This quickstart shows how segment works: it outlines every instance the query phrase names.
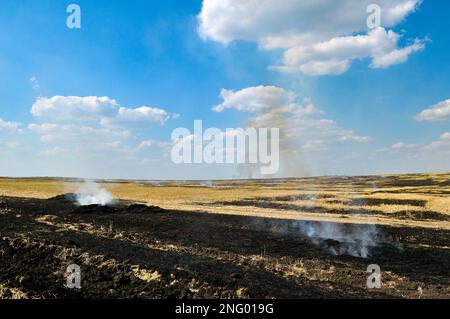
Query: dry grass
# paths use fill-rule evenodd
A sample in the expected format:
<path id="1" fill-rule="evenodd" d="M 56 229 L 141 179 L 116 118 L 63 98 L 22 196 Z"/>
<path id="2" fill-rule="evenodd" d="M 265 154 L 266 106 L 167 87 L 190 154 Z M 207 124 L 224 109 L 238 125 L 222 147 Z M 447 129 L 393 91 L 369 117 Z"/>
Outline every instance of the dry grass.
<path id="1" fill-rule="evenodd" d="M 220 181 L 206 183 L 200 182 L 159 182 L 157 187 L 153 183 L 126 181 L 103 182 L 102 186 L 109 190 L 115 198 L 161 206 L 163 208 L 216 213 L 296 219 L 361 223 L 371 223 L 387 225 L 402 225 L 450 229 L 450 174 L 420 174 L 416 175 L 390 175 L 344 178 L 332 177 L 276 180 Z M 80 185 L 81 181 L 50 179 L 0 179 L 0 196 L 6 196 L 40 198 L 48 198 L 67 192 L 74 192 Z"/>

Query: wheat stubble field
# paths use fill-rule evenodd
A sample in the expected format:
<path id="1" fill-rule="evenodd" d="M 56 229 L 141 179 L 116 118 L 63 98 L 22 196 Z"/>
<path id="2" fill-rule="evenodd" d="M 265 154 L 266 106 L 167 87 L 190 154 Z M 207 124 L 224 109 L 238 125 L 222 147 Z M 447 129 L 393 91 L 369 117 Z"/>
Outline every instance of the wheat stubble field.
<path id="1" fill-rule="evenodd" d="M 420 174 L 353 177 L 333 177 L 269 180 L 157 182 L 137 181 L 104 181 L 100 184 L 113 195 L 117 202 L 111 206 L 78 206 L 60 195 L 76 191 L 81 181 L 66 179 L 0 179 L 0 298 L 347 298 L 450 298 L 450 174 Z M 81 265 L 83 287 L 79 290 L 66 288 L 66 267 L 73 263 Z M 367 268 L 371 263 L 379 265 L 382 272 L 382 285 L 380 289 L 366 288 Z"/>

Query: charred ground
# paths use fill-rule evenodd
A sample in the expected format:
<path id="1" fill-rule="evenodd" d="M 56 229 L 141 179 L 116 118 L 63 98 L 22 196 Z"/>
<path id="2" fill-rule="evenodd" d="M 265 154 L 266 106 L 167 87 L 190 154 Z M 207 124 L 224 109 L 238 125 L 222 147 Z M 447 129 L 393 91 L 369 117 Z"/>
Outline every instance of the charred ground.
<path id="1" fill-rule="evenodd" d="M 185 201 L 186 209 L 166 208 L 159 199 L 151 200 L 151 192 L 166 191 L 150 187 L 148 203 L 155 202 L 159 206 L 149 206 L 130 200 L 131 196 L 111 207 L 89 206 L 77 208 L 66 196 L 43 199 L 5 194 L 0 199 L 0 298 L 283 298 L 342 298 L 346 297 L 367 298 L 450 298 L 450 231 L 446 221 L 427 214 L 430 210 L 446 216 L 445 204 L 447 185 L 441 185 L 445 177 L 440 176 L 434 183 L 422 182 L 423 176 L 397 177 L 401 185 L 390 185 L 367 191 L 360 187 L 370 179 L 336 180 L 333 189 L 318 186 L 322 181 L 312 181 L 317 185 L 314 192 L 288 187 L 291 181 L 281 181 L 275 186 L 279 191 L 268 197 L 269 191 L 260 185 L 246 185 L 254 191 L 254 196 L 249 196 L 249 189 L 243 190 L 240 198 L 212 198 L 194 203 Z M 321 238 L 316 243 L 297 230 L 299 223 L 319 224 L 328 223 L 345 224 L 345 229 L 363 227 L 370 222 L 377 224 L 378 242 L 370 250 L 369 258 L 330 254 L 330 247 L 348 244 L 335 239 Z M 82 290 L 65 289 L 67 266 L 74 263 L 80 265 L 82 270 Z M 369 290 L 366 286 L 368 264 L 379 264 L 382 270 L 382 288 Z M 333 209 L 327 203 L 334 206 L 346 203 L 349 209 L 366 205 L 365 210 L 376 212 L 370 215 L 356 216 L 342 208 L 346 214 L 330 213 Z M 423 212 L 423 219 L 398 219 L 393 213 L 407 210 Z M 265 216 L 251 216 L 243 209 L 269 210 Z M 311 200 L 323 211 L 302 210 Z M 184 196 L 175 185 L 165 185 L 173 190 L 173 198 Z M 296 205 L 294 210 L 289 207 L 276 207 L 278 212 L 273 212 L 273 203 Z M 193 185 L 183 185 L 201 193 L 211 190 Z M 344 189 L 346 185 L 352 185 L 352 193 L 347 190 L 338 196 L 335 190 Z M 401 197 L 379 196 L 381 190 L 385 194 L 397 194 L 402 187 Z M 216 192 L 226 191 L 228 185 L 220 184 Z M 382 178 L 376 182 L 394 183 L 391 179 Z M 386 209 L 386 202 L 400 207 Z M 242 211 L 240 216 L 228 207 Z M 279 218 L 285 210 L 287 218 Z M 419 180 L 414 185 L 412 178 Z M 291 214 L 297 214 L 294 220 Z"/>

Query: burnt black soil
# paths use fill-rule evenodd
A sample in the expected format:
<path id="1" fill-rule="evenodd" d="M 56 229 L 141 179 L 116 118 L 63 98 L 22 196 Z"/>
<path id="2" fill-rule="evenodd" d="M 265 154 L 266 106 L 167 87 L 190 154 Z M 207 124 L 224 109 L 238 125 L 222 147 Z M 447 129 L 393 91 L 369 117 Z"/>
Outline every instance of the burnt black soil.
<path id="1" fill-rule="evenodd" d="M 46 200 L 0 197 L 0 298 L 9 298 L 19 291 L 25 298 L 347 298 L 450 298 L 450 231 L 439 229 L 396 227 L 378 227 L 385 238 L 392 238 L 396 245 L 381 243 L 372 249 L 370 257 L 365 259 L 346 255 L 334 256 L 324 248 L 346 244 L 325 238 L 320 245 L 294 233 L 273 231 L 274 220 L 250 217 L 163 210 L 158 207 L 139 205 L 96 206 L 78 207 L 61 198 Z M 71 264 L 79 264 L 82 272 L 82 289 L 66 289 L 66 267 Z M 380 265 L 382 272 L 382 289 L 366 289 L 367 268 L 371 263 Z M 291 221 L 275 220 L 281 228 L 289 228 Z"/>

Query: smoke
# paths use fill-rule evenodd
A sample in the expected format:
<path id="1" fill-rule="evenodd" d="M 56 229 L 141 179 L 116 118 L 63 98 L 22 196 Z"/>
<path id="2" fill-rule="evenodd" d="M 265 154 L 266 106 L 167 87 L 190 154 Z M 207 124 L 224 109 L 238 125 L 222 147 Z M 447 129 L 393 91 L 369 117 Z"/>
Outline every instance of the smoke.
<path id="1" fill-rule="evenodd" d="M 279 146 L 279 150 L 280 172 L 274 176 L 266 176 L 269 177 L 302 177 L 310 175 L 310 171 L 307 161 L 307 149 L 303 147 L 306 144 L 311 145 L 317 141 L 322 139 L 323 130 L 318 127 L 318 120 L 314 117 L 321 113 L 314 106 L 308 98 L 302 102 L 298 103 L 296 93 L 279 88 L 278 89 L 284 98 L 280 101 L 274 98 L 264 101 L 264 107 L 255 116 L 248 118 L 246 124 L 250 127 L 260 128 L 263 127 L 280 129 Z M 264 93 L 270 95 L 270 91 Z M 265 91 L 269 90 L 266 86 Z"/>
<path id="2" fill-rule="evenodd" d="M 378 231 L 375 225 L 368 224 L 366 225 L 350 225 L 328 222 L 300 222 L 296 221 L 292 223 L 292 227 L 311 240 L 312 243 L 326 250 L 333 255 L 350 255 L 356 257 L 366 258 L 370 256 L 370 252 L 372 248 L 377 246 L 378 242 Z"/>
<path id="3" fill-rule="evenodd" d="M 309 240 L 315 245 L 328 252 L 333 255 L 348 255 L 356 257 L 365 258 L 370 257 L 373 248 L 377 247 L 382 239 L 382 235 L 380 231 L 372 221 L 368 218 L 366 224 L 359 224 L 332 222 L 310 221 L 289 221 L 289 227 L 290 231 L 301 235 Z M 310 195 L 309 200 L 316 202 L 317 198 L 314 195 Z M 363 201 L 362 206 L 366 204 L 363 198 L 359 199 Z"/>
<path id="4" fill-rule="evenodd" d="M 96 205 L 100 205 L 104 206 L 109 205 L 114 203 L 113 197 L 107 190 L 103 188 L 97 183 L 93 181 L 85 181 L 83 185 L 76 191 L 76 200 L 79 206 Z"/>
<path id="5" fill-rule="evenodd" d="M 375 225 L 367 224 L 362 225 L 352 224 L 345 224 L 333 222 L 305 221 L 296 220 L 292 221 L 287 220 L 265 219 L 255 219 L 254 222 L 257 228 L 271 231 L 271 232 L 305 238 L 316 246 L 330 254 L 338 256 L 343 255 L 348 255 L 356 257 L 365 258 L 370 257 L 372 249 L 376 247 L 379 243 L 381 238 L 378 230 Z"/>
<path id="6" fill-rule="evenodd" d="M 227 109 L 234 109 L 252 114 L 243 122 L 243 127 L 258 129 L 259 128 L 279 128 L 279 152 L 280 170 L 276 175 L 261 176 L 265 178 L 274 177 L 301 177 L 322 174 L 329 169 L 332 173 L 336 168 L 336 155 L 341 154 L 343 145 L 352 145 L 369 141 L 369 137 L 356 135 L 352 130 L 341 127 L 336 121 L 327 117 L 324 112 L 317 108 L 310 98 L 300 96 L 297 92 L 273 86 L 246 87 L 238 91 L 228 90 L 222 90 L 221 97 L 224 101 L 213 109 L 217 112 L 223 112 Z M 251 167 L 244 167 L 236 172 L 243 178 L 255 178 L 252 173 Z M 273 142 L 269 137 L 269 143 Z"/>

